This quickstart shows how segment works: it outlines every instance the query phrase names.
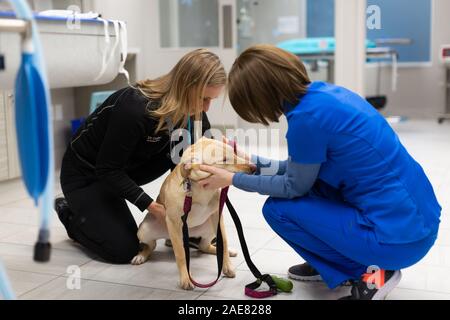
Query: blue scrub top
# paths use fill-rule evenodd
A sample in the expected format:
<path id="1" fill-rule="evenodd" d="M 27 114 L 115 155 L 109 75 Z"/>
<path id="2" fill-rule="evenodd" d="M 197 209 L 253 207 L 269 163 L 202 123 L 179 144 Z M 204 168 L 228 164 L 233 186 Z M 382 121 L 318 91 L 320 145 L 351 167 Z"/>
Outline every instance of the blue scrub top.
<path id="1" fill-rule="evenodd" d="M 306 94 L 301 97 L 298 106 L 290 107 L 286 114 L 288 121 L 288 131 L 287 136 L 289 155 L 294 162 L 307 164 L 318 163 L 322 164 L 318 178 L 340 191 L 346 202 L 358 211 L 358 223 L 373 229 L 379 242 L 392 244 L 411 243 L 437 233 L 441 208 L 437 201 L 432 187 L 421 166 L 414 160 L 401 143 L 397 135 L 383 117 L 363 98 L 347 89 L 322 82 L 315 82 L 310 85 Z"/>

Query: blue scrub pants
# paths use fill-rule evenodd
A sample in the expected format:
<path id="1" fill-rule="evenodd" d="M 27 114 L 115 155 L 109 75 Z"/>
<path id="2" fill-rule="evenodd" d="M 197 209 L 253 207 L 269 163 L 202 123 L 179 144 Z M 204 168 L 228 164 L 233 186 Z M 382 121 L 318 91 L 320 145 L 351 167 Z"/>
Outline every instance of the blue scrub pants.
<path id="1" fill-rule="evenodd" d="M 287 242 L 299 255 L 318 271 L 329 288 L 334 288 L 348 280 L 357 280 L 373 266 L 387 270 L 399 270 L 410 266 L 416 263 L 424 257 L 435 242 L 437 235 L 432 235 L 418 242 L 403 244 L 382 244 L 377 241 L 374 232 L 371 228 L 358 224 L 357 219 L 358 211 L 344 202 L 335 191 L 329 192 L 330 188 L 321 188 L 320 192 L 312 191 L 306 196 L 294 199 L 268 198 L 263 208 L 263 213 L 266 220 L 275 232 Z"/>

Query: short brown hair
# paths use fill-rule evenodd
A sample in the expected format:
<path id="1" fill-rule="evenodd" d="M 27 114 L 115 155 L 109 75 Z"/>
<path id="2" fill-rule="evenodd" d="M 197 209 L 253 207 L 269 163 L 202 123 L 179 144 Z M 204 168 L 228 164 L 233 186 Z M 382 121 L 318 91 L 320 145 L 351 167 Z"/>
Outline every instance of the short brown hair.
<path id="1" fill-rule="evenodd" d="M 298 57 L 286 51 L 271 45 L 256 45 L 245 50 L 236 60 L 229 74 L 229 95 L 231 104 L 240 117 L 249 122 L 254 123 L 260 123 L 267 125 L 271 122 L 278 122 L 280 117 L 283 113 L 283 105 L 286 101 L 291 104 L 297 104 L 299 101 L 299 96 L 305 94 L 308 86 L 311 82 L 309 78 L 305 67 Z"/>

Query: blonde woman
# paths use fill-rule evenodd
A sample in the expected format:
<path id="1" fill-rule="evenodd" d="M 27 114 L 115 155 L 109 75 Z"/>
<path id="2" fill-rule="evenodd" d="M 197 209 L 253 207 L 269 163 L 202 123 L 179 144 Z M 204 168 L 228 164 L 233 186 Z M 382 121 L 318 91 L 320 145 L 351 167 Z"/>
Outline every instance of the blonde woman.
<path id="1" fill-rule="evenodd" d="M 222 64 L 216 55 L 205 49 L 198 49 L 184 56 L 169 73 L 157 79 L 140 81 L 135 86 L 122 89 L 110 96 L 86 121 L 73 138 L 63 158 L 60 181 L 65 198 L 60 198 L 55 201 L 55 208 L 70 237 L 102 258 L 113 263 L 129 263 L 138 251 L 137 225 L 125 201 L 127 200 L 143 211 L 147 210 L 158 219 L 164 219 L 165 208 L 152 199 L 140 186 L 153 181 L 175 166 L 171 158 L 171 146 L 170 133 L 177 128 L 186 128 L 190 119 L 203 119 L 203 132 L 210 128 L 205 112 L 209 109 L 211 101 L 220 95 L 226 83 L 226 73 Z"/>

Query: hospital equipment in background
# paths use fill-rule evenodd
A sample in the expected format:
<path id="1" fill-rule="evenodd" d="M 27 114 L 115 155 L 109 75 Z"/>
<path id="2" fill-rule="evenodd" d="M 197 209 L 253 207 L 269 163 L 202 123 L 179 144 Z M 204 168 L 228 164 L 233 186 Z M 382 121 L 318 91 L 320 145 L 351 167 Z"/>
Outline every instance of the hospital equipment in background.
<path id="1" fill-rule="evenodd" d="M 438 118 L 438 123 L 441 124 L 446 120 L 450 120 L 450 44 L 446 45 L 443 45 L 441 51 L 441 60 L 446 70 L 446 79 L 445 83 L 446 91 L 446 104 L 445 111 L 444 113 L 439 115 Z"/>
<path id="2" fill-rule="evenodd" d="M 98 91 L 100 92 L 96 92 L 92 93 L 90 103 L 90 107 L 89 114 L 93 113 L 107 98 L 115 92 L 116 91 Z"/>
<path id="3" fill-rule="evenodd" d="M 0 12 L 0 89 L 15 89 L 16 126 L 23 179 L 28 192 L 40 206 L 40 229 L 34 256 L 34 261 L 45 262 L 50 259 L 49 227 L 53 208 L 54 173 L 52 112 L 49 89 L 109 83 L 121 72 L 129 80 L 128 72 L 124 68 L 127 55 L 127 34 L 125 22 L 105 20 L 91 13 L 87 16 L 68 12 L 58 12 L 32 13 L 25 0 L 10 0 L 15 12 Z M 0 295 L 7 299 L 15 298 L 4 269 L 0 264 Z M 47 63 L 45 66 L 43 57 Z"/>
<path id="4" fill-rule="evenodd" d="M 53 10 L 52 15 L 46 12 L 34 14 L 39 31 L 45 57 L 48 62 L 47 66 L 49 86 L 53 89 L 97 85 L 108 83 L 114 79 L 120 72 L 128 76 L 124 66 L 127 56 L 127 34 L 126 25 L 123 21 L 105 20 L 101 18 L 88 18 L 75 14 L 71 16 L 55 16 Z M 0 73 L 0 88 L 5 89 L 11 89 L 20 63 L 20 36 L 13 34 L 0 34 L 0 47 L 4 56 L 5 70 Z M 0 12 L 0 19 L 6 20 L 15 18 L 14 12 Z"/>
<path id="5" fill-rule="evenodd" d="M 327 69 L 327 76 L 326 81 L 330 83 L 334 83 L 334 75 L 336 42 L 335 38 L 325 37 L 315 38 L 293 39 L 279 43 L 277 46 L 298 56 L 306 63 L 311 65 L 312 72 L 319 70 L 319 62 L 325 62 Z M 376 41 L 366 40 L 366 52 L 368 62 L 391 61 L 392 79 L 392 90 L 396 92 L 398 77 L 398 52 L 392 48 L 379 45 L 399 44 L 406 45 L 412 42 L 408 39 L 381 39 Z M 367 97 L 367 99 L 376 109 L 383 109 L 387 103 L 387 97 L 380 92 L 381 82 L 381 66 L 378 64 L 376 96 Z"/>
<path id="6" fill-rule="evenodd" d="M 91 114 L 111 95 L 116 91 L 99 91 L 97 92 L 93 92 L 91 95 L 90 103 L 89 114 Z M 75 135 L 80 126 L 84 123 L 85 119 L 85 117 L 75 119 L 71 120 L 71 132 L 72 136 Z"/>
<path id="7" fill-rule="evenodd" d="M 253 29 L 255 25 L 254 19 L 252 17 L 249 13 L 248 5 L 249 5 L 247 0 L 244 0 L 244 5 L 240 8 L 239 13 L 238 22 L 238 26 L 239 36 L 242 38 L 252 38 L 253 36 Z"/>

